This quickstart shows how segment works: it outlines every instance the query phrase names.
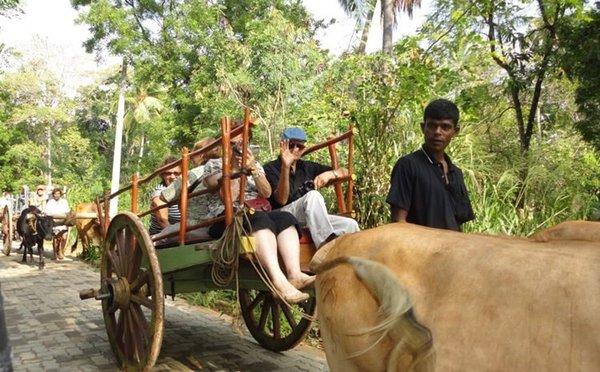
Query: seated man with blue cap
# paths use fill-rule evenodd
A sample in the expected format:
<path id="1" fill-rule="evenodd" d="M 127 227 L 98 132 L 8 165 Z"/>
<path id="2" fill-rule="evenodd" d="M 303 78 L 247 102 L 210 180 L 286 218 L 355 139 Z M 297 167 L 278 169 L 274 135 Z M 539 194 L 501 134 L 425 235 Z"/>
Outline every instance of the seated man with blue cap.
<path id="1" fill-rule="evenodd" d="M 300 224 L 308 228 L 315 246 L 319 248 L 325 243 L 343 234 L 359 231 L 358 223 L 353 219 L 328 213 L 323 197 L 317 190 L 334 180 L 348 175 L 347 169 L 343 168 L 333 169 L 329 166 L 301 159 L 306 147 L 307 136 L 303 129 L 294 127 L 284 129 L 281 136 L 280 147 L 280 155 L 277 159 L 266 164 L 264 168 L 266 176 L 273 190 L 270 200 L 273 207 L 293 214 Z"/>

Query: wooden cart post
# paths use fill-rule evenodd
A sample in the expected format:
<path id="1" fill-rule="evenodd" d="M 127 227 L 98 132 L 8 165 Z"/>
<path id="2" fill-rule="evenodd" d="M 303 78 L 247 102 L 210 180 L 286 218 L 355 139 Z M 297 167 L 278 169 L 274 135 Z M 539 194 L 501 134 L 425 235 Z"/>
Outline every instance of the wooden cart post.
<path id="1" fill-rule="evenodd" d="M 250 115 L 250 111 L 248 107 L 245 107 L 244 112 L 243 129 L 242 161 L 242 168 L 244 168 L 246 163 L 247 155 L 247 151 L 249 143 L 249 131 Z M 246 187 L 247 177 L 245 173 L 242 173 L 240 180 L 240 188 L 239 201 L 240 205 L 244 204 L 245 195 L 244 191 Z"/>
<path id="2" fill-rule="evenodd" d="M 181 217 L 180 221 L 179 238 L 179 244 L 184 246 L 185 242 L 185 238 L 187 227 L 187 220 L 188 198 L 188 174 L 189 152 L 186 146 L 182 149 L 181 178 L 181 189 L 179 207 Z"/>
<path id="3" fill-rule="evenodd" d="M 344 202 L 343 194 L 342 189 L 340 182 L 336 180 L 334 184 L 334 188 L 338 207 L 338 214 L 346 214 L 346 206 Z M 328 145 L 329 155 L 330 153 L 331 165 L 334 170 L 338 168 L 339 166 L 336 150 L 336 145 L 337 144 L 333 143 Z M 328 139 L 334 138 L 333 134 Z"/>
<path id="4" fill-rule="evenodd" d="M 136 171 L 132 176 L 131 183 L 132 181 L 131 198 L 131 212 L 135 214 L 139 213 L 138 212 L 138 187 L 139 175 Z"/>
<path id="5" fill-rule="evenodd" d="M 221 187 L 225 210 L 225 224 L 228 225 L 233 222 L 233 210 L 231 188 L 231 151 L 230 136 L 231 122 L 229 117 L 226 117 L 221 120 L 222 138 L 222 162 L 223 170 Z"/>
<path id="6" fill-rule="evenodd" d="M 353 169 L 353 145 L 354 135 L 355 129 L 352 123 L 349 126 L 350 137 L 348 141 L 348 159 L 347 163 L 348 169 L 348 173 L 350 177 L 348 180 L 346 200 L 347 206 L 347 210 L 351 215 L 352 218 L 354 218 L 353 201 L 353 184 L 355 177 Z"/>
<path id="7" fill-rule="evenodd" d="M 110 221 L 110 193 L 107 191 L 105 194 L 103 201 L 104 209 L 104 214 L 102 222 L 102 227 L 103 235 L 104 239 L 107 235 Z"/>

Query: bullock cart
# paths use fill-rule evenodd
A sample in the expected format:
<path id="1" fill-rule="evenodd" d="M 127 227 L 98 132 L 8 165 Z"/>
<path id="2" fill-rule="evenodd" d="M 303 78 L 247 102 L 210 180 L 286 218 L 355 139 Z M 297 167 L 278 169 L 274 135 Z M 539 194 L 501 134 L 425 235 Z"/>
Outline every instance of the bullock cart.
<path id="1" fill-rule="evenodd" d="M 104 236 L 100 273 L 100 288 L 80 291 L 81 300 L 93 298 L 101 301 L 106 330 L 115 358 L 121 368 L 147 370 L 153 366 L 159 354 L 162 341 L 165 312 L 164 307 L 165 296 L 187 293 L 227 289 L 237 291 L 242 316 L 250 333 L 259 344 L 272 351 L 285 351 L 298 344 L 309 330 L 316 305 L 313 289 L 307 289 L 312 296 L 304 302 L 289 306 L 271 291 L 268 278 L 253 255 L 253 241 L 239 230 L 244 214 L 254 212 L 248 207 L 234 208 L 230 187 L 232 179 L 240 178 L 240 184 L 244 185 L 248 170 L 233 173 L 229 159 L 232 150 L 230 138 L 243 134 L 243 155 L 248 147 L 249 128 L 252 124 L 247 108 L 244 117 L 244 125 L 232 129 L 229 117 L 221 119 L 221 136 L 202 149 L 192 152 L 184 148 L 180 159 L 159 169 L 145 178 L 134 175 L 129 185 L 112 194 L 98 199 L 99 220 Z M 219 186 L 209 190 L 192 191 L 183 186 L 178 200 L 146 211 L 138 211 L 138 193 L 140 186 L 147 184 L 160 173 L 177 165 L 182 168 L 181 185 L 188 185 L 188 164 L 191 156 L 208 152 L 221 146 L 223 155 L 223 176 Z M 188 199 L 216 191 L 222 192 L 225 208 L 224 215 L 187 227 Z M 150 237 L 140 219 L 161 208 L 165 208 L 178 202 L 182 217 L 178 231 Z M 336 143 L 348 139 L 348 171 L 352 176 L 352 140 L 353 132 L 352 127 L 347 132 L 308 149 L 306 153 L 328 148 L 333 167 L 337 167 Z M 353 176 L 339 179 L 333 184 L 340 214 L 351 215 Z M 220 240 L 185 240 L 188 232 L 205 227 L 223 220 L 228 227 Z M 110 199 L 127 192 L 131 197 L 131 210 L 117 214 L 111 219 L 107 213 Z M 304 235 L 301 241 L 301 267 L 306 271 L 316 248 Z M 172 237 L 173 243 L 160 245 L 156 243 Z M 342 184 L 347 184 L 345 198 Z M 240 201 L 242 206 L 244 193 L 240 193 Z"/>

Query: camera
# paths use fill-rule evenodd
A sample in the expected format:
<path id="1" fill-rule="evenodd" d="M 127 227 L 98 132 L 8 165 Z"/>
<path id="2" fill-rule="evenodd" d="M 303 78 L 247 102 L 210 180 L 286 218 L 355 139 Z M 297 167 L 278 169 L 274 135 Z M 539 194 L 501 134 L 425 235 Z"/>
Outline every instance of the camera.
<path id="1" fill-rule="evenodd" d="M 236 145 L 235 145 L 231 147 L 235 156 L 241 156 L 242 154 L 242 148 L 240 146 Z"/>
<path id="2" fill-rule="evenodd" d="M 300 186 L 299 191 L 301 195 L 305 195 L 306 194 L 310 191 L 315 190 L 315 184 L 313 180 L 307 180 Z"/>

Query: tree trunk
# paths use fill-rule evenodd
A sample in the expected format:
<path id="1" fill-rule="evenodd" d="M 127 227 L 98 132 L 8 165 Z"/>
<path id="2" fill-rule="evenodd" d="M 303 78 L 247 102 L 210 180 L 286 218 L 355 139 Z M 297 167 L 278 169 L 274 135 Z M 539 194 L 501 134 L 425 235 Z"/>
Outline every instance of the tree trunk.
<path id="1" fill-rule="evenodd" d="M 371 25 L 373 20 L 375 9 L 377 2 L 377 0 L 370 2 L 369 7 L 370 7 L 366 16 L 364 25 L 362 30 L 362 34 L 359 46 L 357 50 L 357 54 L 365 54 L 366 48 L 367 43 Z"/>
<path id="2" fill-rule="evenodd" d="M 52 186 L 52 169 L 51 148 L 52 144 L 51 139 L 51 127 L 49 126 L 48 125 L 46 134 L 47 138 L 47 161 L 48 169 L 47 180 L 47 184 L 49 188 Z"/>
<path id="3" fill-rule="evenodd" d="M 137 163 L 137 171 L 139 172 L 144 153 L 145 141 L 145 133 L 142 131 L 140 142 L 140 146 Z"/>
<path id="4" fill-rule="evenodd" d="M 120 174 L 121 162 L 122 140 L 125 109 L 126 80 L 127 74 L 127 62 L 125 57 L 123 57 L 121 73 L 119 94 L 115 130 L 115 137 L 112 172 L 111 189 L 111 194 L 119 190 L 120 183 Z M 118 196 L 110 200 L 109 214 L 111 218 L 115 216 L 118 208 Z"/>
<path id="5" fill-rule="evenodd" d="M 382 49 L 384 53 L 391 54 L 392 50 L 393 42 L 393 34 L 394 12 L 394 0 L 381 0 L 382 11 L 383 15 L 383 45 Z"/>

